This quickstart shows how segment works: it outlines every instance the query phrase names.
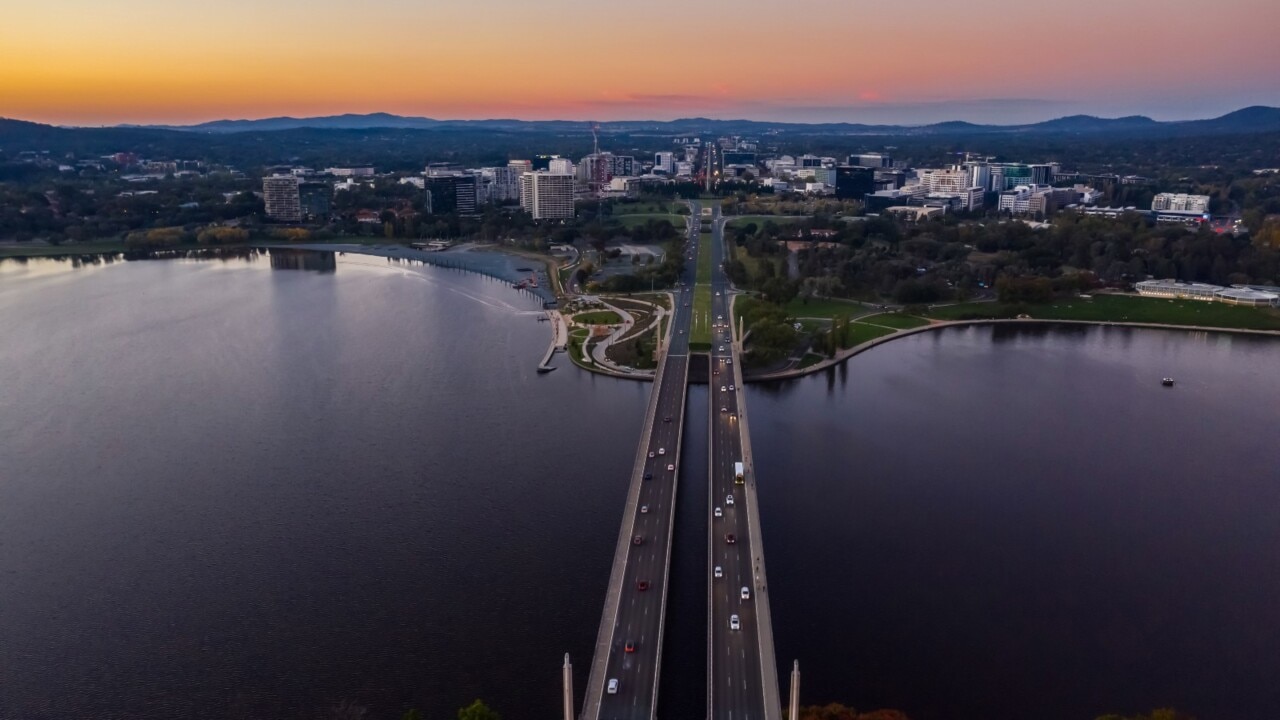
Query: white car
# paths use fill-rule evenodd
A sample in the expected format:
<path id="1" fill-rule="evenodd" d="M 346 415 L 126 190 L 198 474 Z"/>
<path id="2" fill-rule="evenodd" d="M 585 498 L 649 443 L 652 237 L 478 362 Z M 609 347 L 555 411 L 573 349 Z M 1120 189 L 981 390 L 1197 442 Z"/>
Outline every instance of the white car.
<path id="1" fill-rule="evenodd" d="M 646 514 L 650 511 L 648 505 L 641 505 L 639 509 L 640 514 Z"/>
<path id="2" fill-rule="evenodd" d="M 723 576 L 723 572 L 721 566 L 715 566 L 713 572 L 713 576 L 716 578 L 720 578 Z"/>
<path id="3" fill-rule="evenodd" d="M 675 465 L 673 464 L 668 464 L 667 469 L 669 471 L 674 471 L 675 469 Z"/>
<path id="4" fill-rule="evenodd" d="M 719 348 L 719 351 L 723 352 L 725 349 L 725 348 L 722 344 Z"/>
<path id="5" fill-rule="evenodd" d="M 724 392 L 727 390 L 726 386 L 722 385 L 720 388 L 721 393 L 722 392 Z"/>
<path id="6" fill-rule="evenodd" d="M 648 457 L 650 458 L 654 458 L 655 456 L 655 452 L 653 451 L 649 451 L 648 453 Z"/>
<path id="7" fill-rule="evenodd" d="M 715 506 L 713 513 L 714 517 L 718 518 L 722 517 L 722 512 L 721 508 L 717 506 L 716 508 Z"/>
<path id="8" fill-rule="evenodd" d="M 725 502 L 726 506 L 730 506 L 734 505 L 734 496 L 730 495 L 728 495 Z"/>
<path id="9" fill-rule="evenodd" d="M 744 586 L 741 589 L 740 593 L 741 599 L 746 600 L 750 599 L 750 591 L 748 587 Z"/>
<path id="10" fill-rule="evenodd" d="M 729 385 L 729 390 L 732 391 L 736 390 L 735 389 L 735 386 L 732 384 Z"/>
<path id="11" fill-rule="evenodd" d="M 665 448 L 660 447 L 658 451 L 658 455 L 665 455 Z"/>
<path id="12" fill-rule="evenodd" d="M 619 687 L 619 682 L 617 678 L 613 678 L 608 681 L 607 694 L 617 694 Z"/>
<path id="13" fill-rule="evenodd" d="M 734 614 L 730 616 L 729 624 L 730 630 L 740 630 L 740 624 L 739 615 Z"/>

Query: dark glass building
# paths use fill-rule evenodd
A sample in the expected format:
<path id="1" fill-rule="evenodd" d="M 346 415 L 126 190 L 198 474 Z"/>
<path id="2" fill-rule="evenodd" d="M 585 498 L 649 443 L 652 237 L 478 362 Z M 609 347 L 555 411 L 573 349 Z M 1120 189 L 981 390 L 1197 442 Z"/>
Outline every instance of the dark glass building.
<path id="1" fill-rule="evenodd" d="M 865 195 L 875 191 L 874 171 L 870 168 L 844 165 L 836 167 L 836 178 L 835 193 L 837 198 L 862 200 Z"/>

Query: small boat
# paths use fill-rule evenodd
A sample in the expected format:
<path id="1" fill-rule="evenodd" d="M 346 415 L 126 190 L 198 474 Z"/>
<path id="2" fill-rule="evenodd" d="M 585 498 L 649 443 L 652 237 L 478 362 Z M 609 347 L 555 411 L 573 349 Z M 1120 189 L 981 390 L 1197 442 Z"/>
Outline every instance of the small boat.
<path id="1" fill-rule="evenodd" d="M 1174 379 L 1170 377 L 1164 377 L 1162 380 L 1162 385 L 1166 387 L 1170 387 L 1174 385 Z"/>

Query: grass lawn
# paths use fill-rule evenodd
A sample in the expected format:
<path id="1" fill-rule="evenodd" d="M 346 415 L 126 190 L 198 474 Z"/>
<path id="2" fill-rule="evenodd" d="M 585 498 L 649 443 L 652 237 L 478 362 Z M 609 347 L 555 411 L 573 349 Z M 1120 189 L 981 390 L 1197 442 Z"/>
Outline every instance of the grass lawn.
<path id="1" fill-rule="evenodd" d="M 786 313 L 794 317 L 806 317 L 825 318 L 829 319 L 841 315 L 848 315 L 853 318 L 870 313 L 870 309 L 861 304 L 856 302 L 832 298 L 810 298 L 807 303 L 799 298 L 795 298 L 785 306 Z"/>
<path id="2" fill-rule="evenodd" d="M 850 347 L 881 337 L 892 334 L 897 332 L 897 330 L 876 326 L 863 324 L 858 322 L 853 322 L 849 324 L 848 346 Z"/>
<path id="3" fill-rule="evenodd" d="M 641 201 L 632 203 L 615 203 L 612 208 L 612 215 L 619 218 L 632 215 L 657 214 L 674 214 L 674 210 L 680 203 L 671 202 Z"/>
<path id="4" fill-rule="evenodd" d="M 625 228 L 630 229 L 644 225 L 651 220 L 666 221 L 678 228 L 683 228 L 685 225 L 685 217 L 678 215 L 666 213 L 638 213 L 619 216 L 614 216 Z"/>
<path id="5" fill-rule="evenodd" d="M 572 318 L 576 323 L 594 325 L 609 325 L 620 324 L 622 320 L 618 313 L 610 310 L 602 310 L 600 311 L 584 312 L 573 315 Z"/>
<path id="6" fill-rule="evenodd" d="M 737 216 L 727 221 L 726 226 L 735 228 L 742 227 L 750 223 L 754 223 L 758 226 L 763 226 L 764 222 L 769 221 L 782 224 L 800 221 L 807 218 L 800 216 L 782 216 L 760 215 L 746 215 L 742 216 Z"/>
<path id="7" fill-rule="evenodd" d="M 893 313 L 884 313 L 862 318 L 858 321 L 867 323 L 901 329 L 908 329 L 925 326 L 929 324 L 928 320 L 916 316 Z"/>
<path id="8" fill-rule="evenodd" d="M 108 253 L 124 253 L 127 249 L 122 242 L 102 242 L 100 243 L 69 243 L 57 246 L 52 245 L 32 243 L 0 245 L 0 257 L 75 256 Z M 175 249 L 191 249 L 198 246 L 183 246 Z"/>
<path id="9" fill-rule="evenodd" d="M 936 308 L 929 313 L 931 317 L 947 320 L 960 319 L 1010 318 L 1024 312 L 1035 319 L 1061 319 L 1103 321 L 1159 323 L 1175 325 L 1197 325 L 1215 327 L 1280 330 L 1280 311 L 1228 305 L 1223 303 L 1192 300 L 1174 300 L 1123 295 L 1104 295 L 1088 299 L 1074 298 L 1059 300 L 1051 304 L 1010 306 L 997 303 L 970 303 Z"/>
<path id="10" fill-rule="evenodd" d="M 712 301 L 711 280 L 713 269 L 712 243 L 710 233 L 702 233 L 699 242 L 696 279 L 693 302 L 693 312 L 690 336 L 690 343 L 706 344 L 709 348 L 712 338 L 712 327 L 711 311 Z"/>

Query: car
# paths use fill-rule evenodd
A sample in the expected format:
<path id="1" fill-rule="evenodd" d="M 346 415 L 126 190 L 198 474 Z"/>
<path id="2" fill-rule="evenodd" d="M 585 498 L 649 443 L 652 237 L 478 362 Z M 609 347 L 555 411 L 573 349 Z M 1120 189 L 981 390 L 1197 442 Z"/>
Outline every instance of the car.
<path id="1" fill-rule="evenodd" d="M 732 359 L 730 358 L 725 358 L 725 364 L 727 365 L 731 365 L 732 363 Z"/>
<path id="2" fill-rule="evenodd" d="M 683 329 L 679 329 L 681 330 L 678 330 L 678 334 L 683 334 Z"/>
<path id="3" fill-rule="evenodd" d="M 729 385 L 729 390 L 732 391 L 736 390 L 735 389 L 734 383 Z"/>
<path id="4" fill-rule="evenodd" d="M 648 505 L 641 505 L 639 509 L 640 514 L 646 514 L 650 511 Z"/>
<path id="5" fill-rule="evenodd" d="M 723 352 L 724 350 L 725 352 L 725 348 L 722 344 L 720 347 L 719 345 L 719 351 Z"/>
<path id="6" fill-rule="evenodd" d="M 723 321 L 724 319 L 723 315 L 718 315 L 717 318 L 718 321 Z"/>
<path id="7" fill-rule="evenodd" d="M 713 574 L 714 578 L 721 578 L 723 575 L 722 567 L 718 565 L 714 567 Z"/>
<path id="8" fill-rule="evenodd" d="M 727 544 L 736 544 L 736 538 L 734 534 L 730 533 L 725 535 L 725 540 Z M 640 539 L 638 535 L 636 539 Z M 638 542 L 635 544 L 639 544 Z"/>
<path id="9" fill-rule="evenodd" d="M 624 644 L 624 653 L 633 653 L 635 650 L 635 646 L 634 642 L 629 641 Z"/>
<path id="10" fill-rule="evenodd" d="M 667 466 L 667 470 L 670 471 L 674 471 L 675 469 L 675 465 L 673 464 L 668 464 Z"/>
<path id="11" fill-rule="evenodd" d="M 727 407 L 723 406 L 722 406 L 720 410 L 721 413 L 726 413 L 728 412 Z"/>
<path id="12" fill-rule="evenodd" d="M 716 291 L 715 294 L 716 297 L 720 296 L 720 292 L 718 291 Z"/>
<path id="13" fill-rule="evenodd" d="M 741 599 L 746 600 L 750 599 L 750 591 L 748 587 L 745 586 L 741 588 L 740 595 Z"/>
<path id="14" fill-rule="evenodd" d="M 643 476 L 643 480 L 648 480 L 652 479 L 652 473 L 650 472 L 646 472 Z"/>
<path id="15" fill-rule="evenodd" d="M 713 370 L 713 374 L 715 375 L 719 375 L 720 372 L 718 368 L 717 368 Z"/>
<path id="16" fill-rule="evenodd" d="M 648 453 L 648 457 L 650 458 L 654 458 L 655 456 L 655 452 L 653 451 L 649 451 Z"/>
<path id="17" fill-rule="evenodd" d="M 665 416 L 664 418 L 664 422 L 666 423 L 670 423 L 671 421 L 671 416 Z"/>
<path id="18" fill-rule="evenodd" d="M 608 682 L 607 690 L 608 694 L 617 694 L 619 687 L 619 681 L 615 678 L 611 678 Z"/>
<path id="19" fill-rule="evenodd" d="M 661 447 L 660 447 L 658 451 L 658 455 L 665 455 L 665 448 Z"/>
<path id="20" fill-rule="evenodd" d="M 649 589 L 650 585 L 649 581 L 641 579 L 637 581 L 637 591 L 645 591 Z"/>
<path id="21" fill-rule="evenodd" d="M 690 305 L 687 301 L 685 304 L 684 302 L 684 307 L 690 307 Z"/>
<path id="22" fill-rule="evenodd" d="M 724 385 L 722 385 L 721 384 L 720 389 L 721 392 L 725 392 L 727 389 L 728 388 Z"/>
<path id="23" fill-rule="evenodd" d="M 643 544 L 643 537 L 640 535 L 634 535 L 632 541 L 633 545 L 639 546 Z"/>
<path id="24" fill-rule="evenodd" d="M 734 505 L 734 495 L 727 495 L 725 502 L 726 506 L 730 506 Z"/>
<path id="25" fill-rule="evenodd" d="M 730 615 L 729 626 L 731 630 L 740 630 L 740 623 L 739 616 L 736 614 Z"/>

